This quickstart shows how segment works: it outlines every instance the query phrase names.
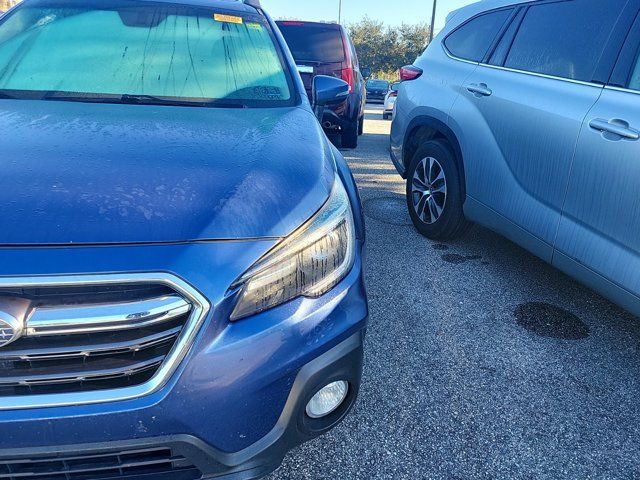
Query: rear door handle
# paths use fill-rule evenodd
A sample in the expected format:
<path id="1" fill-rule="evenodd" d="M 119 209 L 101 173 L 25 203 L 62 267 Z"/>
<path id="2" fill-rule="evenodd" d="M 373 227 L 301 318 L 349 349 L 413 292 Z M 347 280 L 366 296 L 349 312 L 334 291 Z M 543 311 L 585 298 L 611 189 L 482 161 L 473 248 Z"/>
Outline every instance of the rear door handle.
<path id="1" fill-rule="evenodd" d="M 623 120 L 615 119 L 609 121 L 597 118 L 592 120 L 589 125 L 594 130 L 615 135 L 615 136 L 631 140 L 636 140 L 640 139 L 640 132 L 630 127 L 629 123 Z"/>
<path id="2" fill-rule="evenodd" d="M 467 90 L 472 93 L 478 97 L 483 97 L 483 96 L 487 97 L 492 95 L 492 90 L 484 83 L 479 84 L 471 84 L 467 86 Z"/>

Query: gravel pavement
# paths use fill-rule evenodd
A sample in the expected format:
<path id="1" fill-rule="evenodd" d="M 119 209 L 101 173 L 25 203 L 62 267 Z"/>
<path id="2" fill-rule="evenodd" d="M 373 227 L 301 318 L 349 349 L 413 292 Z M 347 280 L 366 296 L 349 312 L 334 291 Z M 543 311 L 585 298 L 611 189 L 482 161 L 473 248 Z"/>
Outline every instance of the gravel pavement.
<path id="1" fill-rule="evenodd" d="M 371 310 L 364 379 L 358 404 L 344 423 L 330 433 L 291 452 L 282 466 L 269 480 L 308 479 L 640 479 L 640 321 L 498 235 L 476 226 L 461 240 L 451 244 L 432 243 L 415 232 L 406 210 L 403 182 L 388 158 L 389 121 L 383 121 L 380 106 L 369 106 L 364 136 L 358 149 L 344 151 L 358 182 L 365 208 L 368 238 L 367 279 Z"/>

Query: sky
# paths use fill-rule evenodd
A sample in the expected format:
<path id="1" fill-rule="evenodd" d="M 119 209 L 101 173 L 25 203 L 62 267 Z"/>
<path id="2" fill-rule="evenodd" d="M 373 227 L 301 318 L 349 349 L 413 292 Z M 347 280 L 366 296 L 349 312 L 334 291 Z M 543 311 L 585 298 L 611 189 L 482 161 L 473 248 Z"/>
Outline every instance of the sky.
<path id="1" fill-rule="evenodd" d="M 382 21 L 390 25 L 398 25 L 404 22 L 412 24 L 422 22 L 431 23 L 432 0 L 342 0 L 342 23 L 354 23 L 366 15 L 373 19 Z M 275 18 L 292 18 L 313 21 L 337 21 L 339 0 L 262 0 L 263 7 Z M 444 24 L 445 18 L 452 11 L 476 0 L 438 0 L 436 31 L 440 30 Z"/>

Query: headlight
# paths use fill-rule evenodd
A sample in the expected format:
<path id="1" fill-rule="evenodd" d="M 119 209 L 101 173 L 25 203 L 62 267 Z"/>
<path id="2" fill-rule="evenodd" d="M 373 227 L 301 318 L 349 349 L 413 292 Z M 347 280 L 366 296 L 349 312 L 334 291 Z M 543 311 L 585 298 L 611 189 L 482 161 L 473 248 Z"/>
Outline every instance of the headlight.
<path id="1" fill-rule="evenodd" d="M 233 288 L 240 288 L 237 304 L 231 316 L 231 320 L 238 320 L 261 312 L 302 296 L 316 298 L 326 293 L 338 284 L 352 269 L 355 256 L 355 231 L 353 217 L 348 195 L 337 175 L 329 200 L 313 218 L 279 244 L 259 261 L 234 284 Z"/>

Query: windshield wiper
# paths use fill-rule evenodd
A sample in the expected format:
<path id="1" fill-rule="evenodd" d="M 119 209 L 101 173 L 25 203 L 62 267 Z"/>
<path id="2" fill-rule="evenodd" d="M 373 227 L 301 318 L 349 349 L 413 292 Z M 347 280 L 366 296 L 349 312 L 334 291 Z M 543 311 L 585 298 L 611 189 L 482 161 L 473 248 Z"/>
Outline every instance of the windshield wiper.
<path id="1" fill-rule="evenodd" d="M 124 94 L 119 97 L 119 102 L 127 104 L 138 104 L 145 105 L 143 104 L 163 105 L 182 106 L 190 104 L 192 102 L 188 102 L 163 98 L 150 95 L 136 94 Z"/>
<path id="2" fill-rule="evenodd" d="M 223 100 L 219 100 L 203 101 L 187 99 L 183 100 L 165 98 L 149 95 L 139 95 L 125 94 L 120 97 L 121 103 L 136 104 L 147 104 L 173 106 L 189 106 L 215 108 L 247 108 L 246 104 L 239 102 L 231 102 Z"/>
<path id="3" fill-rule="evenodd" d="M 43 94 L 40 100 L 55 101 L 68 101 L 75 102 L 98 103 L 113 103 L 117 101 L 117 97 L 109 97 L 89 95 L 71 94 L 65 92 L 53 91 L 48 91 Z"/>
<path id="4" fill-rule="evenodd" d="M 56 91 L 46 91 L 33 98 L 50 101 L 62 101 L 90 103 L 125 104 L 197 107 L 220 108 L 248 108 L 248 105 L 239 101 L 225 99 L 215 100 L 207 100 L 184 98 L 186 99 L 161 97 L 151 95 L 139 94 L 93 94 L 89 93 L 85 94 L 80 93 L 76 94 L 68 92 Z M 6 98 L 10 99 L 19 98 L 0 91 L 0 98 Z"/>

